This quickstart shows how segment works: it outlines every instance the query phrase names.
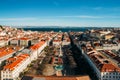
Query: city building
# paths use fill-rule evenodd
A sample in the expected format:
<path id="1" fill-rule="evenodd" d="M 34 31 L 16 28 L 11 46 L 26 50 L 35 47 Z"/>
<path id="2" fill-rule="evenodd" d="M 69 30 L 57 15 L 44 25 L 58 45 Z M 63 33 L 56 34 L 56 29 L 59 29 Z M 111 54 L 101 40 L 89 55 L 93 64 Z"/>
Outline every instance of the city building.
<path id="1" fill-rule="evenodd" d="M 23 46 L 29 46 L 29 43 L 30 39 L 26 37 L 22 37 L 24 38 L 20 38 L 20 45 Z"/>
<path id="2" fill-rule="evenodd" d="M 41 55 L 40 54 L 45 47 L 47 46 L 47 42 L 43 41 L 38 42 L 40 43 L 34 44 L 34 45 L 30 47 L 31 52 L 31 56 L 32 58 L 31 59 L 33 60 L 39 58 L 37 57 Z"/>
<path id="3" fill-rule="evenodd" d="M 28 54 L 22 54 L 18 56 L 16 56 L 12 58 L 7 59 L 6 64 L 1 72 L 1 80 L 17 80 L 19 76 L 19 75 L 27 66 L 31 61 L 30 62 L 30 58 Z"/>
<path id="4" fill-rule="evenodd" d="M 107 57 L 100 51 L 95 50 L 93 47 L 92 48 L 90 44 L 88 45 L 86 45 L 86 49 L 84 48 L 82 48 L 82 53 L 85 58 L 91 67 L 93 68 L 94 72 L 97 76 L 99 80 L 119 80 L 120 78 L 120 70 L 119 66 L 114 63 L 111 59 Z"/>
<path id="5" fill-rule="evenodd" d="M 0 64 L 7 59 L 11 57 L 12 57 L 15 52 L 20 50 L 21 48 L 22 50 L 22 47 L 16 46 L 17 47 L 11 46 L 6 47 L 8 46 L 4 47 L 1 47 L 0 50 Z"/>
<path id="6" fill-rule="evenodd" d="M 59 76 L 56 77 L 52 76 L 48 76 L 44 77 L 38 76 L 26 76 L 21 80 L 42 80 L 40 79 L 47 80 L 90 80 L 89 76 L 68 76 L 70 77 L 66 76 L 61 76 L 63 77 Z"/>

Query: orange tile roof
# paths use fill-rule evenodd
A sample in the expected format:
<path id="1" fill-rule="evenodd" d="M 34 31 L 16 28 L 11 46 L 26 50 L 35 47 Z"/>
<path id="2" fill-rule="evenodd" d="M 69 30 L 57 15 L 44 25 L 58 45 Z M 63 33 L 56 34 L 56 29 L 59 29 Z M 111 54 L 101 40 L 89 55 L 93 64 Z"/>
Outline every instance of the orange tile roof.
<path id="1" fill-rule="evenodd" d="M 111 72 L 116 71 L 120 72 L 120 68 L 112 63 L 111 64 L 111 60 L 110 62 L 106 57 L 99 53 L 100 54 L 96 54 L 92 52 L 91 53 L 93 54 L 89 54 L 89 56 L 93 61 L 98 69 L 102 72 Z"/>
<path id="2" fill-rule="evenodd" d="M 13 38 L 15 39 L 11 39 L 14 40 L 19 40 L 19 38 Z"/>
<path id="3" fill-rule="evenodd" d="M 120 72 L 120 68 L 112 64 L 103 64 L 101 67 L 101 72 L 111 72 L 116 71 Z"/>
<path id="4" fill-rule="evenodd" d="M 4 70 L 7 70 L 5 69 L 10 70 L 14 70 L 16 66 L 17 68 L 18 64 L 19 66 L 21 62 L 25 60 L 25 59 L 29 57 L 29 54 L 22 54 L 16 57 L 15 56 L 13 61 L 11 61 L 13 62 L 4 66 Z M 12 59 L 14 58 L 10 58 Z M 9 60 L 9 59 L 8 58 L 8 60 Z"/>
<path id="5" fill-rule="evenodd" d="M 0 51 L 0 57 L 1 57 L 5 56 L 14 52 L 15 51 L 11 48 L 1 48 Z"/>
<path id="6" fill-rule="evenodd" d="M 11 58 L 7 59 L 7 61 L 13 61 L 17 59 L 14 58 Z"/>
<path id="7" fill-rule="evenodd" d="M 45 45 L 45 41 L 40 41 L 40 42 L 30 47 L 31 50 L 35 50 L 42 46 L 44 43 Z"/>
<path id="8" fill-rule="evenodd" d="M 24 38 L 20 38 L 20 40 L 29 40 L 29 38 L 23 37 Z"/>
<path id="9" fill-rule="evenodd" d="M 27 80 L 28 79 L 32 80 L 33 79 L 37 79 L 35 78 L 39 79 L 52 80 L 90 80 L 90 77 L 88 76 L 61 76 L 63 77 L 59 76 L 60 77 L 56 76 L 36 76 L 33 75 L 29 76 L 23 77 L 23 80 Z"/>

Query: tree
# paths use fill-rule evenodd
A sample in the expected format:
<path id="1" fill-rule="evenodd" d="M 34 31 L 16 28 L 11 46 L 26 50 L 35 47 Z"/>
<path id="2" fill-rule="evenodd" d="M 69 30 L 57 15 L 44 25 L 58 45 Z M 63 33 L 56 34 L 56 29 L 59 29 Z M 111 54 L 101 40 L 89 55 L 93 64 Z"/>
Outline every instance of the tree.
<path id="1" fill-rule="evenodd" d="M 3 68 L 3 65 L 4 67 L 6 63 L 6 59 L 4 62 L 3 60 L 0 66 L 0 70 L 4 69 Z"/>
<path id="2" fill-rule="evenodd" d="M 1 24 L 0 27 L 3 31 L 4 29 L 2 25 Z"/>
<path id="3" fill-rule="evenodd" d="M 0 28 L 2 28 L 2 25 L 0 25 Z"/>
<path id="4" fill-rule="evenodd" d="M 45 52 L 49 52 L 49 46 L 46 46 L 44 49 Z"/>
<path id="5" fill-rule="evenodd" d="M 21 79 L 24 75 L 24 72 L 21 72 L 19 76 Z"/>

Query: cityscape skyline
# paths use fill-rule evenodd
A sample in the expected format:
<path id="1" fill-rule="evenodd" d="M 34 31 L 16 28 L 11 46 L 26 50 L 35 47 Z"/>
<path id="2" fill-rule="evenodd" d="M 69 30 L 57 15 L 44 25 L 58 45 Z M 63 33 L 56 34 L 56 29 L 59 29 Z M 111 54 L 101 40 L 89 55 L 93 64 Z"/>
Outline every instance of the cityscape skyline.
<path id="1" fill-rule="evenodd" d="M 118 0 L 113 1 L 113 0 L 75 0 L 1 0 L 0 3 L 1 1 L 0 11 L 1 9 L 0 18 L 0 23 L 1 25 L 20 26 L 87 26 L 87 27 L 91 26 L 95 27 L 99 26 L 104 27 L 120 27 L 120 22 L 119 24 L 120 18 L 120 4 L 119 6 L 120 1 Z"/>

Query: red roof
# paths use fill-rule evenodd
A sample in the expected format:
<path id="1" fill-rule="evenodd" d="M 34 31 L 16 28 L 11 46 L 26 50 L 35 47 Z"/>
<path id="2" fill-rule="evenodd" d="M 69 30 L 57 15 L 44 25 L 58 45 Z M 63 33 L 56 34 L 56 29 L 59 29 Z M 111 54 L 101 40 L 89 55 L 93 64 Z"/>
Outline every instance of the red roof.
<path id="1" fill-rule="evenodd" d="M 45 42 L 46 41 L 40 41 L 40 42 L 30 47 L 30 49 L 35 50 L 42 46 Z"/>
<path id="2" fill-rule="evenodd" d="M 23 37 L 24 38 L 20 38 L 20 40 L 29 40 L 29 38 Z"/>
<path id="3" fill-rule="evenodd" d="M 112 64 L 103 64 L 101 67 L 101 72 L 111 72 L 116 71 L 120 72 L 120 68 Z"/>
<path id="4" fill-rule="evenodd" d="M 94 52 L 93 54 L 89 54 L 89 56 L 95 64 L 96 66 L 101 72 L 113 72 L 113 71 L 117 71 L 120 72 L 120 68 L 112 63 L 111 63 L 112 62 L 102 55 L 102 54 L 99 53 L 99 54 L 95 54 Z M 92 53 L 92 52 L 91 52 Z"/>
<path id="5" fill-rule="evenodd" d="M 30 75 L 32 76 L 27 76 L 23 78 L 23 80 L 32 79 L 36 79 L 36 78 L 40 80 L 40 79 L 51 80 L 90 80 L 90 77 L 88 76 L 40 76 Z"/>
<path id="6" fill-rule="evenodd" d="M 11 48 L 1 48 L 0 51 L 0 57 L 7 56 L 5 55 L 11 54 L 15 51 Z"/>
<path id="7" fill-rule="evenodd" d="M 12 63 L 9 64 L 8 62 L 8 64 L 4 66 L 4 70 L 8 69 L 9 70 L 14 70 L 15 68 L 15 67 L 19 66 L 21 62 L 25 60 L 25 59 L 29 57 L 29 55 L 27 54 L 22 54 L 18 56 L 13 58 L 7 59 L 10 60 L 12 59 L 13 60 Z"/>

